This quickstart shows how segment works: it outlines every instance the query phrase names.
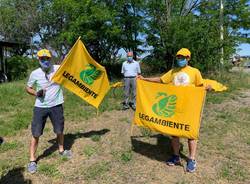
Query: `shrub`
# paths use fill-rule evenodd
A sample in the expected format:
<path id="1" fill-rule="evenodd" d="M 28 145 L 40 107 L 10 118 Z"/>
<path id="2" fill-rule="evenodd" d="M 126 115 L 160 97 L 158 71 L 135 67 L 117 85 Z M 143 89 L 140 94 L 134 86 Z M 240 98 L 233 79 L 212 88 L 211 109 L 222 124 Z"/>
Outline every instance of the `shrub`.
<path id="1" fill-rule="evenodd" d="M 14 56 L 8 59 L 6 65 L 7 73 L 8 80 L 12 81 L 15 80 L 19 80 L 24 79 L 27 75 L 29 67 L 31 67 L 32 64 L 31 59 L 30 59 L 26 57 L 18 56 Z"/>

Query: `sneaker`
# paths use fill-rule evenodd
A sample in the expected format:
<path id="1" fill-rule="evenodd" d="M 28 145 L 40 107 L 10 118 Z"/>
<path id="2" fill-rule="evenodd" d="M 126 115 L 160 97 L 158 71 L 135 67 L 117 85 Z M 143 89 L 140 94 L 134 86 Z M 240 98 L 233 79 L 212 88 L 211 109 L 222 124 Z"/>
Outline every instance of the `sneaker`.
<path id="1" fill-rule="evenodd" d="M 173 156 L 166 161 L 167 165 L 172 166 L 176 165 L 180 165 L 181 164 L 180 160 L 180 156 L 176 155 L 171 155 Z"/>
<path id="2" fill-rule="evenodd" d="M 130 108 L 129 107 L 128 105 L 123 105 L 122 110 L 126 110 Z"/>
<path id="3" fill-rule="evenodd" d="M 65 150 L 63 151 L 58 153 L 63 157 L 64 157 L 68 159 L 71 159 L 72 158 L 72 154 L 71 150 Z"/>
<path id="4" fill-rule="evenodd" d="M 187 172 L 191 172 L 191 173 L 195 171 L 196 169 L 196 161 L 191 159 L 190 158 L 187 162 L 186 170 Z"/>
<path id="5" fill-rule="evenodd" d="M 32 174 L 36 172 L 37 170 L 37 163 L 35 161 L 31 161 L 28 165 L 28 172 Z"/>
<path id="6" fill-rule="evenodd" d="M 136 111 L 134 110 L 136 110 L 136 106 L 134 105 L 131 106 L 132 110 Z"/>

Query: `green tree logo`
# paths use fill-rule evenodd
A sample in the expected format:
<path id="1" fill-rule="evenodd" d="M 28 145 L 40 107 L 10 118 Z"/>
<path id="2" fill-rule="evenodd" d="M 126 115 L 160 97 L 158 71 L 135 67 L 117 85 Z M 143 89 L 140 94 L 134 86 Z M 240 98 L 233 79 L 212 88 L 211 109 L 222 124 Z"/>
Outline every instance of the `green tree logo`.
<path id="1" fill-rule="evenodd" d="M 89 85 L 92 85 L 94 81 L 100 77 L 101 73 L 101 71 L 96 69 L 96 67 L 94 65 L 90 64 L 88 66 L 87 64 L 87 69 L 86 69 L 81 72 L 80 71 L 80 76 L 81 80 L 82 80 Z"/>
<path id="2" fill-rule="evenodd" d="M 156 99 L 160 97 L 163 97 L 156 103 L 152 106 L 152 109 L 154 113 L 160 116 L 165 117 L 170 117 L 174 115 L 175 114 L 176 102 L 177 98 L 176 95 L 169 95 L 169 97 L 166 93 L 160 92 L 158 93 L 157 94 Z"/>

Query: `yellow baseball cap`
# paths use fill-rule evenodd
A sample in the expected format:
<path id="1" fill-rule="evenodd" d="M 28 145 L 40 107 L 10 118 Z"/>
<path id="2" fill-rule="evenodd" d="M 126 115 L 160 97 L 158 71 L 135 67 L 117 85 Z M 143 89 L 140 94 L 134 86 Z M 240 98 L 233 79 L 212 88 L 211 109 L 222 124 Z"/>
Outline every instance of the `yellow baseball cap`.
<path id="1" fill-rule="evenodd" d="M 177 52 L 176 56 L 180 55 L 183 56 L 187 57 L 191 57 L 191 52 L 186 48 L 182 48 Z"/>
<path id="2" fill-rule="evenodd" d="M 47 57 L 51 58 L 51 55 L 49 50 L 45 49 L 42 49 L 38 51 L 37 54 L 38 57 Z"/>

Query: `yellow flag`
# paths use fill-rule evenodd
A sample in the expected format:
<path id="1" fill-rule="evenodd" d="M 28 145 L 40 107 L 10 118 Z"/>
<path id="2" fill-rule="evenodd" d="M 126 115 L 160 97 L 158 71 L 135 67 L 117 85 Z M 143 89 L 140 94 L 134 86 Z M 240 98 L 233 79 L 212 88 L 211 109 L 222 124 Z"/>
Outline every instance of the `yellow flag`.
<path id="1" fill-rule="evenodd" d="M 192 139 L 198 139 L 202 111 L 206 93 L 204 87 L 182 86 L 176 86 L 164 84 L 156 83 L 149 82 L 141 80 L 137 80 L 137 89 L 136 106 L 136 110 L 134 118 L 134 123 L 140 126 L 143 126 L 155 131 L 173 136 L 184 137 Z"/>
<path id="2" fill-rule="evenodd" d="M 210 85 L 215 92 L 219 92 L 227 90 L 227 87 L 220 83 L 214 80 L 207 79 L 203 79 L 204 85 L 205 86 Z"/>
<path id="3" fill-rule="evenodd" d="M 108 79 L 105 68 L 96 62 L 89 54 L 81 40 L 79 38 L 69 52 L 64 60 L 62 64 L 52 79 L 55 82 L 62 85 L 69 90 L 77 95 L 90 104 L 97 108 L 110 88 Z"/>

